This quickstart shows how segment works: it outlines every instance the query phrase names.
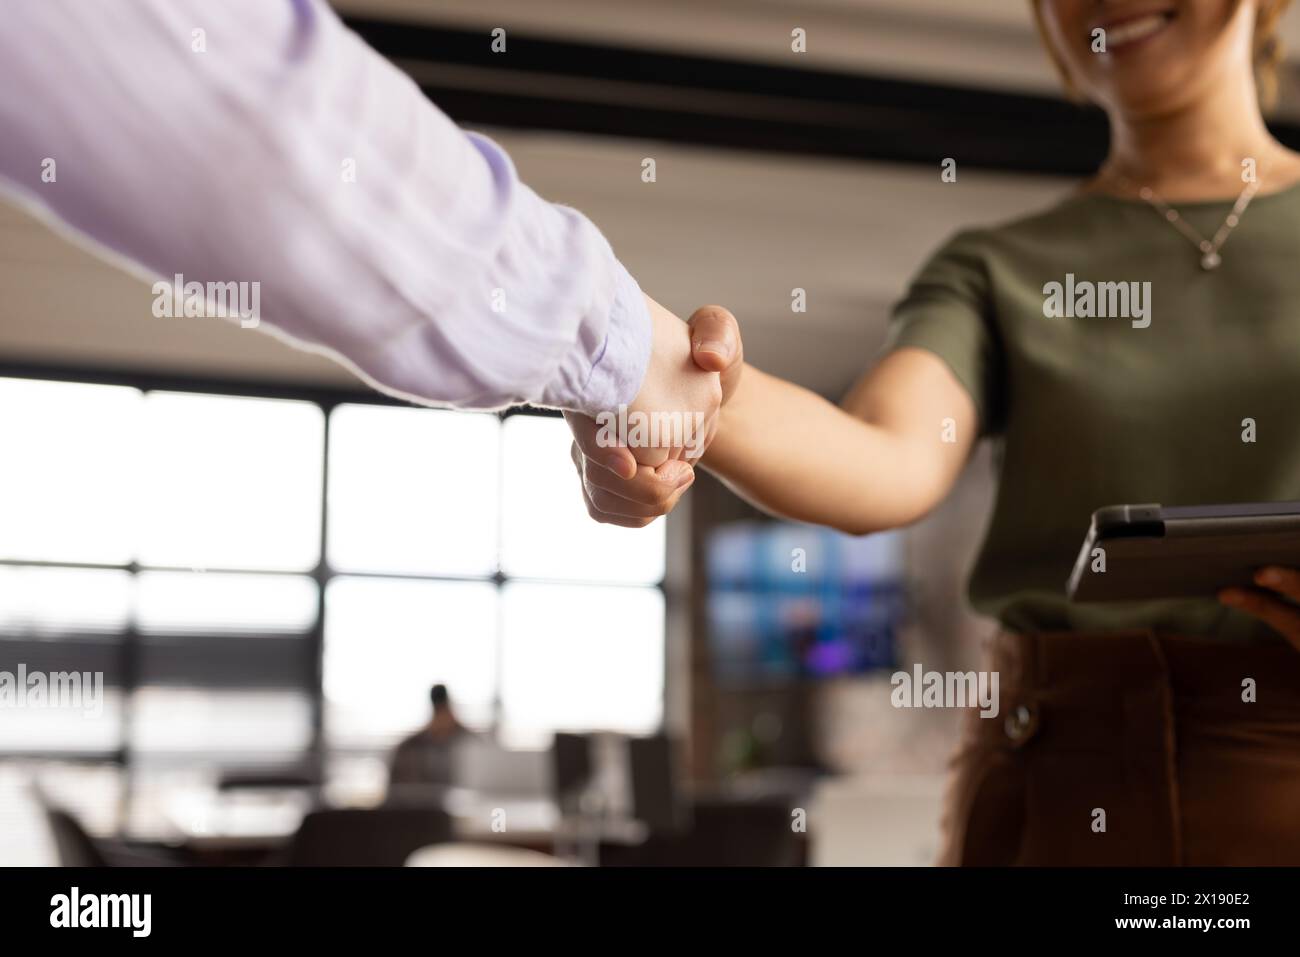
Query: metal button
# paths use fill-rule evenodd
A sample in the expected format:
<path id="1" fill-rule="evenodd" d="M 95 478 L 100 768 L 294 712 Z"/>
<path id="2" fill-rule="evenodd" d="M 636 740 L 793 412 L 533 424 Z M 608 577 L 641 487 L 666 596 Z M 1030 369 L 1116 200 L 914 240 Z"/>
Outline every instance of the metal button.
<path id="1" fill-rule="evenodd" d="M 1004 729 L 1008 739 L 1017 747 L 1021 745 L 1031 737 L 1037 728 L 1037 710 L 1028 705 L 1021 704 L 1014 707 L 1007 716 L 1004 722 Z"/>

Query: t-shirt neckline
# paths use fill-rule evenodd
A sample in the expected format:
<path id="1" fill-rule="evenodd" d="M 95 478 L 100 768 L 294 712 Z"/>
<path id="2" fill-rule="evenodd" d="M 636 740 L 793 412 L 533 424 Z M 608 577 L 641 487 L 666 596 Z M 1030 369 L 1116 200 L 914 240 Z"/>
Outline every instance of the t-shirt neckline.
<path id="1" fill-rule="evenodd" d="M 1149 202 L 1139 197 L 1122 197 L 1104 193 L 1075 190 L 1069 198 L 1082 201 L 1093 199 L 1129 206 L 1151 206 Z M 1237 196 L 1223 198 L 1179 201 L 1164 201 L 1174 209 L 1230 207 L 1237 201 Z M 1300 193 L 1300 179 L 1277 190 L 1257 193 L 1252 199 L 1251 206 Z"/>

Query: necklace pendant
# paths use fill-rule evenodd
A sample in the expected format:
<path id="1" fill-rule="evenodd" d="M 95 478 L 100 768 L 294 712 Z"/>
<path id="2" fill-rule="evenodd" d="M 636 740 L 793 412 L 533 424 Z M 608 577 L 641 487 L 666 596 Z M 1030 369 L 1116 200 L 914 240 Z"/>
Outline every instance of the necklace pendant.
<path id="1" fill-rule="evenodd" d="M 1200 261 L 1202 269 L 1209 271 L 1216 269 L 1221 263 L 1221 258 L 1217 251 L 1212 250 L 1203 254 Z"/>

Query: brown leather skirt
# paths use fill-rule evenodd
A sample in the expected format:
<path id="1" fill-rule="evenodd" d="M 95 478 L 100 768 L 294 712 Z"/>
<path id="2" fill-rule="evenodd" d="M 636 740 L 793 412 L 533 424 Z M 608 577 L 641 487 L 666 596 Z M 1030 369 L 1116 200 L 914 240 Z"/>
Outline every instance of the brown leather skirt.
<path id="1" fill-rule="evenodd" d="M 1170 636 L 1144 630 L 1095 636 L 1072 633 L 1001 634 L 994 640 L 989 668 L 999 672 L 1000 711 L 994 719 L 970 713 L 948 797 L 943 865 L 1300 865 L 1300 652 L 1288 645 L 1232 645 L 1205 639 Z"/>

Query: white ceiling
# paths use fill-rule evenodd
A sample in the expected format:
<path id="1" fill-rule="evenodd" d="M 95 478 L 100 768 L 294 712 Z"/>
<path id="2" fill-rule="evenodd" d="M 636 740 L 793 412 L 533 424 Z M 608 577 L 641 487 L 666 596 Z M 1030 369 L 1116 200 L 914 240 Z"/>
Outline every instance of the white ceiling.
<path id="1" fill-rule="evenodd" d="M 1027 0 L 702 0 L 437 0 L 333 0 L 344 13 L 490 29 L 497 26 L 526 33 L 792 65 L 1014 87 L 1048 87 L 1054 82 L 1050 67 L 1035 43 Z M 807 52 L 795 55 L 791 49 L 791 29 L 803 27 L 807 38 Z"/>
<path id="2" fill-rule="evenodd" d="M 526 33 L 714 56 L 790 64 L 796 56 L 799 67 L 879 74 L 942 83 L 1056 93 L 1060 84 L 1038 40 L 1028 0 L 640 0 L 332 0 L 345 13 L 491 29 L 500 26 Z M 1283 23 L 1283 40 L 1294 61 L 1300 56 L 1300 6 L 1292 6 Z M 796 55 L 790 49 L 790 31 L 796 26 L 806 30 L 807 52 Z M 1285 112 L 1299 114 L 1300 103 L 1289 103 Z"/>
<path id="3" fill-rule="evenodd" d="M 527 179 L 549 198 L 580 207 L 599 224 L 647 292 L 685 317 L 696 306 L 716 301 L 731 308 L 742 321 L 748 357 L 758 365 L 826 392 L 838 392 L 867 365 L 883 334 L 888 307 L 930 250 L 960 226 L 1008 217 L 1041 205 L 1066 189 L 1062 183 L 1035 177 L 959 174 L 957 183 L 943 184 L 936 170 L 802 159 L 761 157 L 650 144 L 594 142 L 576 138 L 516 136 L 503 137 Z M 658 181 L 647 185 L 638 178 L 642 157 L 655 157 Z M 806 289 L 808 312 L 792 313 L 791 296 L 794 288 Z"/>

